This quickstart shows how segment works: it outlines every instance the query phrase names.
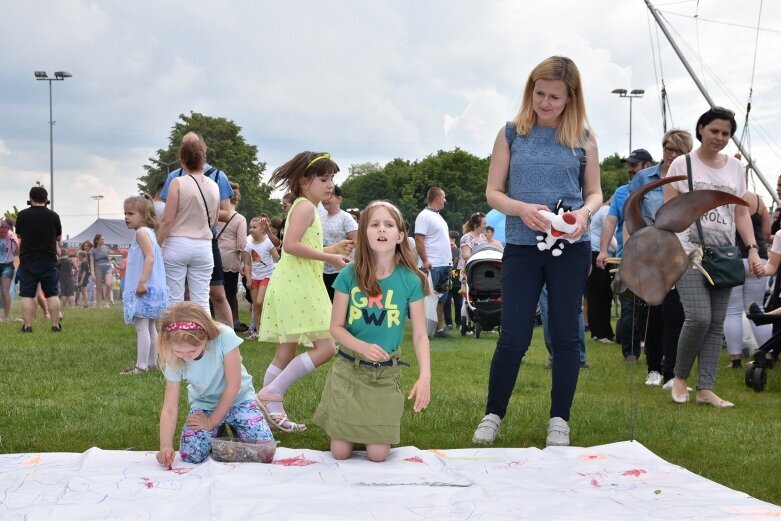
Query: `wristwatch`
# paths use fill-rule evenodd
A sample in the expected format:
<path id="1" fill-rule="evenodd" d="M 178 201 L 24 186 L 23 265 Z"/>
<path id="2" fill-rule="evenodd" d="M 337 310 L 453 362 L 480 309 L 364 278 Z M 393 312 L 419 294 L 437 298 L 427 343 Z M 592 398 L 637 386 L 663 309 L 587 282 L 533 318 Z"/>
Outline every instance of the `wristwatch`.
<path id="1" fill-rule="evenodd" d="M 759 249 L 757 244 L 747 245 L 747 249 Z"/>
<path id="2" fill-rule="evenodd" d="M 588 213 L 587 223 L 590 223 L 592 219 L 593 212 L 592 211 L 589 207 L 585 206 L 584 206 L 586 209 Z"/>

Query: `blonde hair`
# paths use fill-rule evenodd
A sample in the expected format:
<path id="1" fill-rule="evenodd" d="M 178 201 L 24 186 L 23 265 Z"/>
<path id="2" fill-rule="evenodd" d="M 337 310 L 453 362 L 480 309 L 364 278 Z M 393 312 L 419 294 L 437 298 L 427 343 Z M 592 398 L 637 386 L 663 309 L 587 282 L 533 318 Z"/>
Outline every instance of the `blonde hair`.
<path id="1" fill-rule="evenodd" d="M 203 346 L 209 341 L 217 337 L 220 332 L 219 325 L 213 321 L 200 305 L 187 301 L 174 304 L 165 311 L 159 322 L 160 331 L 159 331 L 157 347 L 160 368 L 164 370 L 167 365 L 177 368 L 182 365 L 182 360 L 173 354 L 171 350 L 171 344 L 185 344 L 198 347 Z M 192 322 L 198 324 L 201 328 L 189 330 L 179 329 L 167 331 L 166 326 L 176 322 Z"/>
<path id="2" fill-rule="evenodd" d="M 385 201 L 373 201 L 362 211 L 359 220 L 354 263 L 354 274 L 360 290 L 367 296 L 375 296 L 381 294 L 381 288 L 376 276 L 374 255 L 366 240 L 368 225 L 372 215 L 377 208 L 382 207 L 388 209 L 402 237 L 402 241 L 396 245 L 395 256 L 395 264 L 404 266 L 416 274 L 421 281 L 425 294 L 430 294 L 427 277 L 418 269 L 416 263 L 417 257 L 408 243 L 403 218 L 398 208 L 389 202 Z"/>
<path id="3" fill-rule="evenodd" d="M 664 136 L 662 142 L 663 147 L 668 145 L 668 144 L 680 151 L 683 154 L 690 153 L 693 147 L 693 142 L 691 134 L 687 131 L 678 129 L 674 129 L 667 132 Z"/>
<path id="4" fill-rule="evenodd" d="M 567 88 L 568 100 L 561 115 L 556 134 L 556 140 L 559 144 L 572 148 L 585 148 L 588 143 L 588 124 L 579 70 L 571 59 L 561 56 L 553 56 L 544 60 L 533 69 L 528 78 L 525 86 L 520 110 L 512 120 L 519 135 L 528 136 L 537 121 L 537 116 L 533 108 L 533 97 L 535 85 L 538 80 L 563 81 Z"/>
<path id="5" fill-rule="evenodd" d="M 124 210 L 130 209 L 142 215 L 144 223 L 144 225 L 154 230 L 157 230 L 157 221 L 155 217 L 155 213 L 153 199 L 149 194 L 144 193 L 137 196 L 133 196 L 124 200 Z"/>

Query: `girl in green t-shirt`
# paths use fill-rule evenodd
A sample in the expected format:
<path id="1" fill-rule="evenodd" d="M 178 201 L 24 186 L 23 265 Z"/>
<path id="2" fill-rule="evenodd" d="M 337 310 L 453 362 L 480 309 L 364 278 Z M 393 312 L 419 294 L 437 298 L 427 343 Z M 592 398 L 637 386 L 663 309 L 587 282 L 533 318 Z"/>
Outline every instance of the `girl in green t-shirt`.
<path id="1" fill-rule="evenodd" d="M 400 382 L 400 365 L 410 365 L 398 359 L 408 310 L 412 321 L 413 339 L 420 374 L 407 397 L 414 400 L 413 408 L 417 413 L 426 408 L 430 399 L 430 353 L 425 321 L 424 298 L 429 291 L 427 279 L 416 267 L 416 257 L 406 238 L 401 213 L 394 205 L 383 201 L 374 201 L 362 212 L 359 222 L 354 263 L 342 270 L 334 283 L 335 292 L 331 320 L 331 331 L 340 347 L 330 371 L 313 421 L 327 432 L 333 457 L 338 460 L 351 458 L 355 443 L 365 444 L 369 461 L 382 462 L 388 457 L 391 445 L 400 442 L 400 424 L 404 403 Z"/>

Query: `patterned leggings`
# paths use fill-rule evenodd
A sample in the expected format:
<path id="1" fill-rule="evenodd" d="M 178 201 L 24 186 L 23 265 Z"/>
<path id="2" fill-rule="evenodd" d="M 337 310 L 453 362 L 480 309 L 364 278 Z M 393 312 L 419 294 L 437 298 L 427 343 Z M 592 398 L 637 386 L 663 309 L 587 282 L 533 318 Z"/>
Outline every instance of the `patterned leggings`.
<path id="1" fill-rule="evenodd" d="M 230 408 L 225 418 L 213 429 L 209 431 L 189 428 L 185 425 L 181 436 L 179 452 L 182 460 L 189 463 L 201 463 L 208 457 L 211 451 L 211 437 L 216 437 L 223 426 L 229 425 L 239 437 L 246 439 L 256 439 L 273 440 L 273 436 L 255 400 L 248 400 Z M 191 408 L 188 415 L 193 415 L 200 411 L 209 416 L 212 411 L 195 408 Z"/>

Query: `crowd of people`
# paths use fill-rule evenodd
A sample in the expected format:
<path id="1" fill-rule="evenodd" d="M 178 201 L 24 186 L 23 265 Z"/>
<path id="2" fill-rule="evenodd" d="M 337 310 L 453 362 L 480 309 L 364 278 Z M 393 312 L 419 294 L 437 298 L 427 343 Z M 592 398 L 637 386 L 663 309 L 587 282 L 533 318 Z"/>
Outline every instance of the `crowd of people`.
<path id="1" fill-rule="evenodd" d="M 474 443 L 492 444 L 499 434 L 541 308 L 552 379 L 547 445 L 570 445 L 569 421 L 580 369 L 587 368 L 585 334 L 604 345 L 619 342 L 626 363 L 635 364 L 644 351 L 648 368 L 647 384 L 667 388 L 674 403 L 686 404 L 692 391 L 688 386 L 694 361 L 699 360 L 695 401 L 721 408 L 735 405 L 714 393 L 722 336 L 726 333 L 733 367 L 740 367 L 743 311 L 763 301 L 768 276 L 776 271 L 778 256 L 767 269 L 770 217 L 759 196 L 748 191 L 740 161 L 721 153 L 737 127 L 733 112 L 712 107 L 695 122 L 696 150 L 689 132 L 674 129 L 662 137 L 663 160 L 656 164 L 647 149 L 637 149 L 624 159 L 629 179 L 603 204 L 596 133 L 589 127 L 579 70 L 569 58 L 554 56 L 535 66 L 526 83 L 519 112 L 496 135 L 486 185 L 487 204 L 505 215 L 505 243 L 497 241 L 483 211 L 472 214 L 460 231 L 451 231 L 442 214 L 448 200 L 444 188 L 431 186 L 412 232 L 397 207 L 386 201 L 373 201 L 361 213 L 341 210 L 342 192 L 333 179 L 340 168 L 328 153 L 302 152 L 274 171 L 269 182 L 284 191 L 282 217 L 242 216 L 237 210 L 241 187 L 206 162 L 207 143 L 193 131 L 184 136 L 178 153 L 182 167 L 170 173 L 155 195 L 130 196 L 124 203 L 125 223 L 136 232 L 127 259 L 122 296 L 125 322 L 137 328 L 137 361 L 122 374 L 140 374 L 161 366 L 167 380 L 160 427 L 160 464 L 171 465 L 181 380 L 189 381 L 189 412 L 181 435 L 180 454 L 185 461 L 201 462 L 208 454 L 208 441 L 228 425 L 241 437 L 272 439 L 271 429 L 291 433 L 306 430 L 306 424 L 291 420 L 283 404 L 289 387 L 334 358 L 313 422 L 326 430 L 336 459 L 350 458 L 356 443 L 366 445 L 369 460 L 383 461 L 399 439 L 404 397 L 398 384 L 403 331 L 409 320 L 420 374 L 408 395 L 418 412 L 429 404 L 431 371 L 424 299 L 433 292 L 437 299 L 436 326 L 429 336 L 446 339 L 461 322 L 463 270 L 476 249 L 486 243 L 502 250 L 502 320 L 489 370 L 485 414 L 471 437 Z M 744 198 L 749 206 L 720 206 L 700 219 L 708 240 L 693 226 L 678 235 L 685 250 L 693 255 L 704 245 L 741 244 L 747 283 L 735 288 L 712 288 L 697 270 L 689 268 L 661 305 L 652 307 L 632 295 L 620 294 L 621 314 L 615 332 L 611 322 L 612 289 L 609 262 L 620 257 L 629 235 L 624 226 L 626 199 L 649 183 L 672 174 L 689 177 L 643 195 L 642 216 L 650 225 L 664 203 L 689 190 L 718 189 Z M 12 222 L 0 222 L 0 270 L 5 319 L 9 319 L 8 289 L 14 270 L 13 257 L 19 254 L 23 331 L 30 333 L 38 294 L 47 305 L 53 331 L 62 332 L 59 294 L 72 306 L 78 297 L 86 307 L 91 282 L 97 307 L 110 306 L 113 271 L 109 253 L 100 235 L 82 245 L 77 257 L 57 257 L 62 228 L 57 214 L 47 208 L 47 191 L 37 186 L 30 190 L 30 208 L 19 213 L 14 235 Z M 238 352 L 241 332 L 249 339 L 273 343 L 276 349 L 257 392 Z M 550 215 L 560 209 L 569 216 L 557 248 L 540 247 L 541 238 L 552 232 Z M 241 279 L 252 307 L 250 325 L 241 323 L 237 296 Z M 759 344 L 771 334 L 766 326 L 753 330 Z M 769 250 L 781 256 L 781 240 Z"/>

